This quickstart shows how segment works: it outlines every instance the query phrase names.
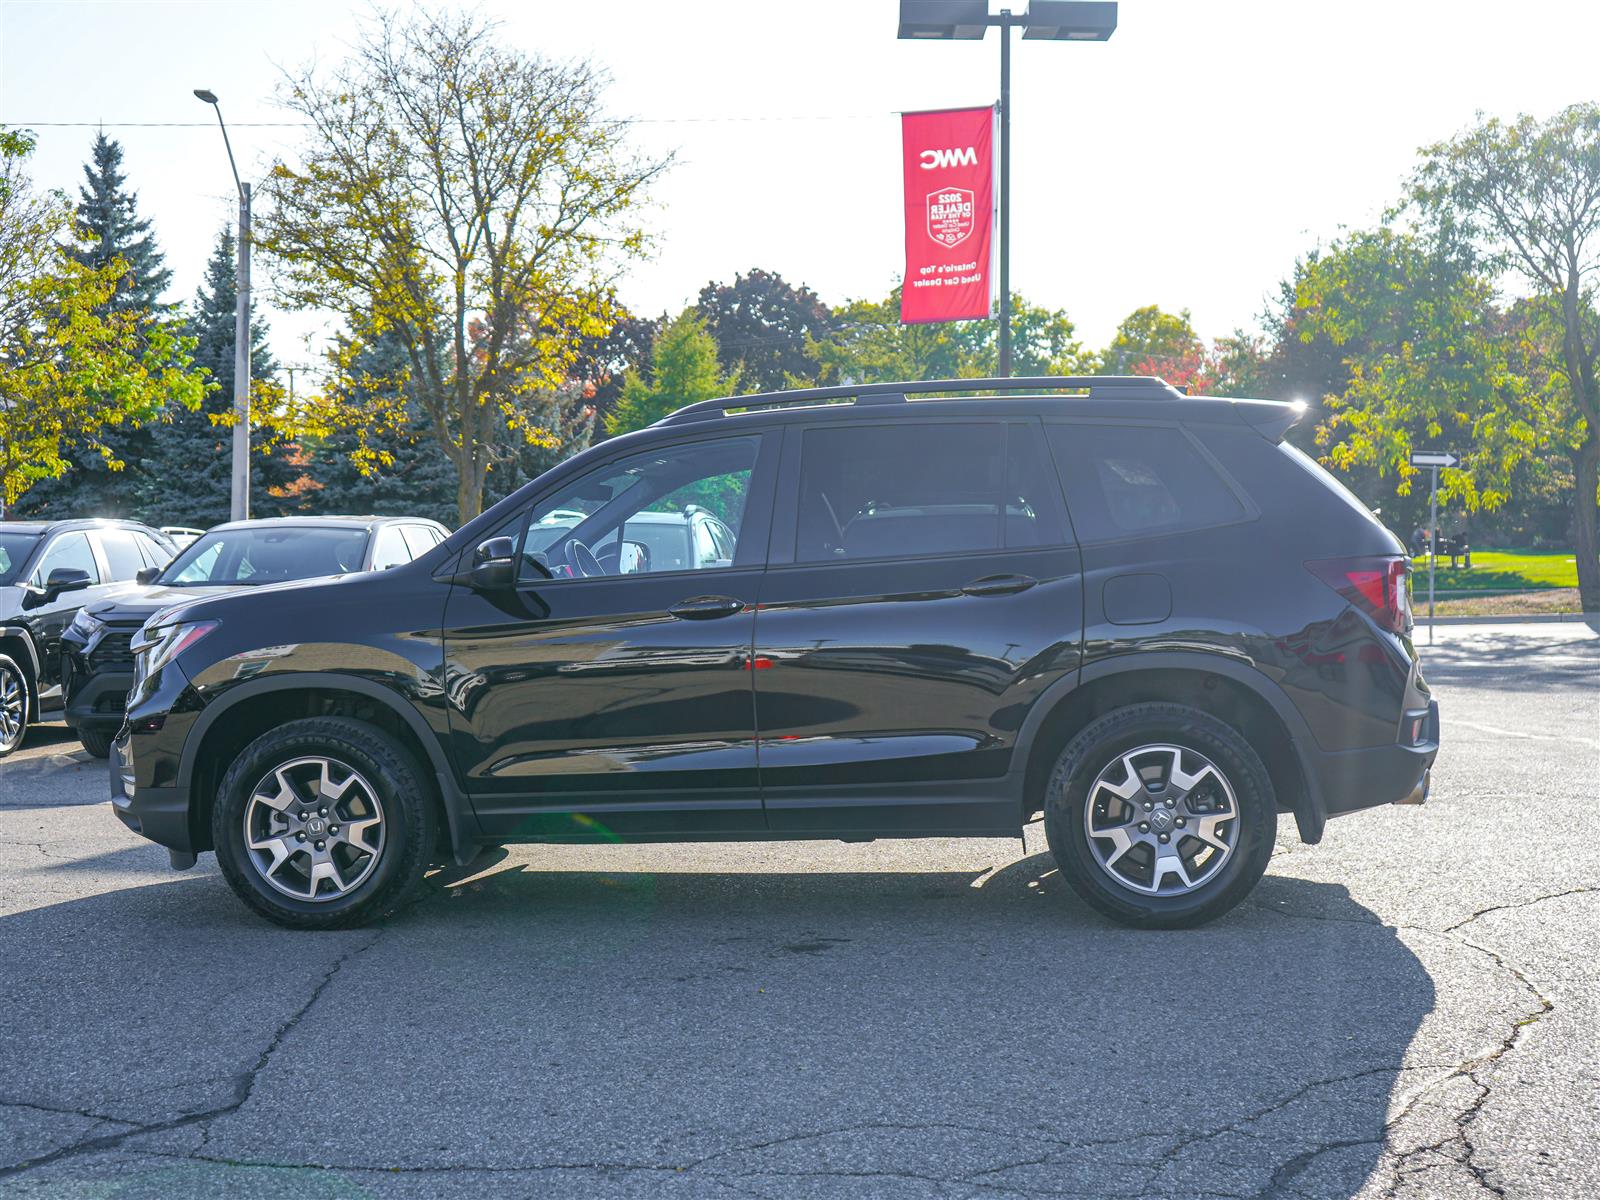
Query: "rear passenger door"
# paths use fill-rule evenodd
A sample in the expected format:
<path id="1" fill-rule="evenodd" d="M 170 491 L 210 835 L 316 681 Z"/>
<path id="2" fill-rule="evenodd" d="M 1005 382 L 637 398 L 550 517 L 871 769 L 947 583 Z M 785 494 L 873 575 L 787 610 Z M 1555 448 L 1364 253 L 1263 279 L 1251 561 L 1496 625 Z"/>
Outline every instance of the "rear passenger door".
<path id="1" fill-rule="evenodd" d="M 774 831 L 998 833 L 1017 829 L 1017 800 L 1005 780 L 1018 730 L 1032 702 L 1054 681 L 1078 667 L 1082 618 L 1079 562 L 1037 419 L 928 419 L 879 422 L 817 418 L 787 435 L 770 559 L 756 622 L 754 667 L 760 776 L 769 825 Z"/>

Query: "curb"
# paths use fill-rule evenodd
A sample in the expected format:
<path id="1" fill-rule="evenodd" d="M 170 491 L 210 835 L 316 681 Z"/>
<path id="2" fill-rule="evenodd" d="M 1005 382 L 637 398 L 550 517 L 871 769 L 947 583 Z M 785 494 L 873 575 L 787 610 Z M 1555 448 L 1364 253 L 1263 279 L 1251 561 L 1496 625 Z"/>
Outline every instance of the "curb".
<path id="1" fill-rule="evenodd" d="M 1493 624 L 1501 625 L 1531 623 L 1588 623 L 1600 628 L 1600 613 L 1561 613 L 1557 614 L 1533 614 L 1490 616 L 1443 616 L 1434 618 L 1432 623 L 1439 626 L 1456 625 Z M 1426 617 L 1415 617 L 1414 628 L 1421 628 L 1429 623 Z"/>

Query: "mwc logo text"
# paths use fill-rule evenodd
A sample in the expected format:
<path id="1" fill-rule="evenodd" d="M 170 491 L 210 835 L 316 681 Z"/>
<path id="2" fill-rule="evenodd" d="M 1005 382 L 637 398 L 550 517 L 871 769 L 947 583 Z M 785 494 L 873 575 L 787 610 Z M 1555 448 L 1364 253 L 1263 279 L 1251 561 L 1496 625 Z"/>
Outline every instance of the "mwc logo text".
<path id="1" fill-rule="evenodd" d="M 924 150 L 920 152 L 920 168 L 926 170 L 932 170 L 965 165 L 974 167 L 977 163 L 975 148 L 969 147 L 957 149 Z"/>

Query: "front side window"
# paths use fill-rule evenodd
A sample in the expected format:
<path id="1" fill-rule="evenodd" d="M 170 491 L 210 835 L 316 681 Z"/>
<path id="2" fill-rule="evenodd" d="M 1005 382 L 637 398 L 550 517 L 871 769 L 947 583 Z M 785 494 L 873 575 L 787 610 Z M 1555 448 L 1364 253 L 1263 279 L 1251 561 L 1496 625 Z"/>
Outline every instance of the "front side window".
<path id="1" fill-rule="evenodd" d="M 731 566 L 748 501 L 760 437 L 722 438 L 644 452 L 592 470 L 562 487 L 531 510 L 525 529 L 521 528 L 522 580 L 537 582 L 552 575 L 558 578 L 657 573 Z M 697 513 L 708 513 L 728 527 L 731 553 L 704 560 L 698 555 L 695 530 Z"/>
<path id="2" fill-rule="evenodd" d="M 413 556 L 402 531 L 402 526 L 390 525 L 379 528 L 375 536 L 375 542 L 371 570 L 383 570 L 409 562 Z"/>
<path id="3" fill-rule="evenodd" d="M 87 573 L 91 584 L 99 583 L 99 571 L 87 535 L 82 532 L 67 532 L 56 537 L 47 548 L 33 574 L 32 581 L 37 586 L 44 586 L 53 572 L 64 568 L 81 570 Z"/>
<path id="4" fill-rule="evenodd" d="M 1194 443 L 1180 429 L 1170 426 L 1119 426 L 1072 423 L 1047 425 L 1048 438 L 1080 539 L 1090 541 L 1183 531 L 1226 524 L 1244 518 L 1245 508 Z"/>

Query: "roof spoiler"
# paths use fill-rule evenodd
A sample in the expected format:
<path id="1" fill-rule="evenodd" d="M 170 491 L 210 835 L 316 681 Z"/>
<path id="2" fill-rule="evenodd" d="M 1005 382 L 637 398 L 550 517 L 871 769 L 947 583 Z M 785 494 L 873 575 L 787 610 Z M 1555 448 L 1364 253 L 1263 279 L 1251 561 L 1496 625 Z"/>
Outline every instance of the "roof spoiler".
<path id="1" fill-rule="evenodd" d="M 1302 401 L 1287 402 L 1252 399 L 1237 399 L 1232 401 L 1232 406 L 1243 422 L 1273 443 L 1281 443 L 1291 429 L 1301 421 L 1307 412 L 1307 405 Z"/>

